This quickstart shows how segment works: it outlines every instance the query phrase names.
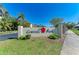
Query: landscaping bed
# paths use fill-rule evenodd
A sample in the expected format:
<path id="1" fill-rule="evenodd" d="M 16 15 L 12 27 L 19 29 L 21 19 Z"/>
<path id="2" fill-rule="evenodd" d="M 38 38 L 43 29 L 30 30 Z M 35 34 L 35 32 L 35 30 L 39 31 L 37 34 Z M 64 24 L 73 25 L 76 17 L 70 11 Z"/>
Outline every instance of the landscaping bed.
<path id="1" fill-rule="evenodd" d="M 54 40 L 49 39 L 45 37 L 39 37 L 41 38 L 36 37 L 38 38 L 33 38 L 26 40 L 18 40 L 14 39 L 2 41 L 0 41 L 0 54 L 8 55 L 12 55 L 10 54 L 15 55 L 59 55 L 62 47 L 63 41 L 62 39 Z"/>

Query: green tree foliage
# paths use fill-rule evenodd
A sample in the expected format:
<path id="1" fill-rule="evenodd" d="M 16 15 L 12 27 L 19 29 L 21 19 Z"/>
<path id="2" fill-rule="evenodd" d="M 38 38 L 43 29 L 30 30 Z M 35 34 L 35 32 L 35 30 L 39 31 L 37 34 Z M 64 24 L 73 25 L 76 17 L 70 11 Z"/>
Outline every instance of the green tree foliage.
<path id="1" fill-rule="evenodd" d="M 23 13 L 20 13 L 18 17 L 18 21 L 19 19 L 18 24 L 19 25 L 26 27 L 30 27 L 30 23 L 29 22 L 25 20 L 25 17 Z"/>
<path id="2" fill-rule="evenodd" d="M 28 21 L 24 21 L 23 26 L 26 27 L 30 27 L 30 23 Z"/>
<path id="3" fill-rule="evenodd" d="M 11 27 L 11 30 L 17 30 L 18 28 L 18 21 L 17 23 L 16 18 L 12 17 L 10 18 L 11 20 L 11 24 L 13 24 L 9 27 Z"/>
<path id="4" fill-rule="evenodd" d="M 5 18 L 2 18 L 2 21 L 0 23 L 1 29 L 4 31 L 11 30 L 11 26 L 10 28 L 11 23 L 8 21 L 7 22 L 7 18 L 3 17 Z"/>
<path id="5" fill-rule="evenodd" d="M 19 20 L 18 25 L 24 26 L 23 25 L 24 21 L 24 17 L 25 18 L 23 13 L 20 13 L 18 17 Z"/>
<path id="6" fill-rule="evenodd" d="M 5 14 L 0 23 L 0 28 L 1 26 L 2 31 L 15 30 L 16 30 L 18 25 L 17 24 L 19 23 L 16 22 L 16 18 L 12 17 L 7 14 Z"/>
<path id="7" fill-rule="evenodd" d="M 75 25 L 75 23 L 71 22 L 67 22 L 69 23 L 64 23 L 65 25 L 68 29 L 72 29 Z"/>
<path id="8" fill-rule="evenodd" d="M 18 29 L 18 25 L 21 25 L 25 27 L 30 27 L 30 23 L 24 20 L 24 14 L 20 13 L 22 14 L 19 14 L 18 19 L 21 19 L 18 21 L 17 22 L 16 18 L 9 15 L 8 12 L 5 12 L 4 16 L 1 21 L 0 24 L 0 30 L 4 31 L 13 30 L 17 30 Z"/>
<path id="9" fill-rule="evenodd" d="M 63 19 L 61 18 L 54 18 L 49 22 L 52 24 L 56 27 L 58 27 L 59 24 L 63 22 Z"/>

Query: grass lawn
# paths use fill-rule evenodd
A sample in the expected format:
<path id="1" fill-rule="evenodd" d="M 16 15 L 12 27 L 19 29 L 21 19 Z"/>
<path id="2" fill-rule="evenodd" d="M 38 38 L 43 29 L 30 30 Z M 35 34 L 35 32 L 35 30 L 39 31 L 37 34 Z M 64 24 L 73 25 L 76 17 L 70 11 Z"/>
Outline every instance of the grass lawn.
<path id="1" fill-rule="evenodd" d="M 0 35 L 7 34 L 16 33 L 18 31 L 8 31 L 4 32 L 0 32 Z"/>
<path id="2" fill-rule="evenodd" d="M 72 31 L 78 35 L 79 35 L 79 30 L 75 29 L 72 29 Z"/>
<path id="3" fill-rule="evenodd" d="M 63 40 L 59 39 L 61 40 L 51 40 L 47 38 L 30 38 L 32 39 L 24 40 L 18 40 L 14 39 L 2 41 L 0 41 L 0 54 L 7 55 L 8 53 L 8 55 L 12 54 L 13 55 L 18 55 L 16 54 L 21 55 L 59 55 L 60 53 L 60 51 L 62 47 Z"/>

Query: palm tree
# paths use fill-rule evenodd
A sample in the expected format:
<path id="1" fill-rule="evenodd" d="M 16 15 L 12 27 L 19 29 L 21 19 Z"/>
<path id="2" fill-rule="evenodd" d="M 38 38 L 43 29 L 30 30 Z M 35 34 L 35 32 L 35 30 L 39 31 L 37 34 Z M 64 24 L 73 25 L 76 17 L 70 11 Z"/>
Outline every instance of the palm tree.
<path id="1" fill-rule="evenodd" d="M 19 25 L 23 25 L 24 21 L 24 14 L 22 13 L 20 13 L 17 19 L 19 20 Z"/>
<path id="2" fill-rule="evenodd" d="M 5 17 L 3 18 L 2 19 L 2 20 L 0 24 L 2 30 L 4 31 L 11 30 L 10 26 L 11 24 L 10 22 L 9 24 Z"/>
<path id="3" fill-rule="evenodd" d="M 24 19 L 24 14 L 22 13 L 21 12 L 20 16 L 22 19 L 23 21 Z"/>
<path id="4" fill-rule="evenodd" d="M 12 20 L 7 11 L 6 10 L 5 14 L 4 14 L 2 19 L 0 23 L 1 29 L 5 31 L 10 30 L 11 30 L 11 27 L 10 27 L 12 24 L 11 20 L 12 22 Z"/>

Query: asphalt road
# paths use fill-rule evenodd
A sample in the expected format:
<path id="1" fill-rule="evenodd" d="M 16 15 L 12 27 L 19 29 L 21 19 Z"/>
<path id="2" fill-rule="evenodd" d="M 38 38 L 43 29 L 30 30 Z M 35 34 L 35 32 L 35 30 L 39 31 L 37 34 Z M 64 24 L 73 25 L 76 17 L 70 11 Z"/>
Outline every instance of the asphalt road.
<path id="1" fill-rule="evenodd" d="M 14 33 L 10 34 L 0 35 L 0 40 L 10 39 L 15 38 L 17 38 L 18 34 L 17 36 L 17 33 Z"/>

